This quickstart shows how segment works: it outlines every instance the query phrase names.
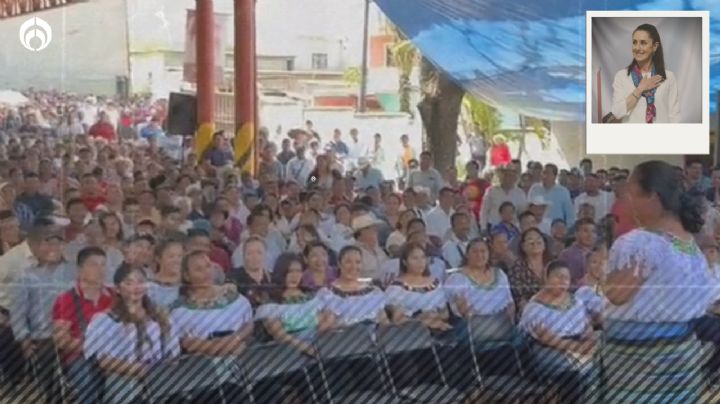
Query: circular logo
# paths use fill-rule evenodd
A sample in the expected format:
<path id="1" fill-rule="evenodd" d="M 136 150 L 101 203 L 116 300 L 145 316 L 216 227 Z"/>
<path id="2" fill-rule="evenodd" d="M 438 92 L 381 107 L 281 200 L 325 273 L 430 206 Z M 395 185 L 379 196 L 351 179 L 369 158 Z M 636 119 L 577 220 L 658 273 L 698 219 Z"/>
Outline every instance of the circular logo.
<path id="1" fill-rule="evenodd" d="M 21 44 L 27 49 L 34 52 L 43 50 L 52 42 L 52 30 L 49 24 L 44 20 L 38 17 L 32 17 L 24 22 L 21 26 L 19 32 L 19 39 Z"/>

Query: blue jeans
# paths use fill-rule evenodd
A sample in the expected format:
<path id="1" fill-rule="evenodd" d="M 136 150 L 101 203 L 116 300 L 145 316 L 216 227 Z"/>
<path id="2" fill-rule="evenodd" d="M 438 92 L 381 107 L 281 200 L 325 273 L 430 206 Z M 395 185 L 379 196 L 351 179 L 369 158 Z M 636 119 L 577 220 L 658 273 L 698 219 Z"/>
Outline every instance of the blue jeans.
<path id="1" fill-rule="evenodd" d="M 66 373 L 68 382 L 72 388 L 77 394 L 78 403 L 83 404 L 97 403 L 99 400 L 99 396 L 102 386 L 102 378 L 95 363 L 82 358 L 80 358 L 66 366 Z"/>

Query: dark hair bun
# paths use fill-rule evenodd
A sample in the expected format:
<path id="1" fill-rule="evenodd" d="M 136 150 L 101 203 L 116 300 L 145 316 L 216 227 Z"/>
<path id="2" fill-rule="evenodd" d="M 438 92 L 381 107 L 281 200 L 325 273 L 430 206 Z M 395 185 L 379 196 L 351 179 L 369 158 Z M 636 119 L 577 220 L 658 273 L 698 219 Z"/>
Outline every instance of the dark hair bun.
<path id="1" fill-rule="evenodd" d="M 665 211 L 680 219 L 683 228 L 690 233 L 698 233 L 704 225 L 704 215 L 706 206 L 702 192 L 696 188 L 685 191 L 681 173 L 668 163 L 660 161 L 647 161 L 636 166 L 633 174 L 642 190 L 648 193 L 653 193 L 657 195 L 662 206 Z"/>
<path id="2" fill-rule="evenodd" d="M 681 206 L 679 215 L 683 228 L 687 231 L 694 234 L 700 232 L 705 223 L 704 214 L 706 209 L 713 209 L 705 203 L 703 195 L 696 190 L 691 190 L 680 195 L 680 204 Z"/>

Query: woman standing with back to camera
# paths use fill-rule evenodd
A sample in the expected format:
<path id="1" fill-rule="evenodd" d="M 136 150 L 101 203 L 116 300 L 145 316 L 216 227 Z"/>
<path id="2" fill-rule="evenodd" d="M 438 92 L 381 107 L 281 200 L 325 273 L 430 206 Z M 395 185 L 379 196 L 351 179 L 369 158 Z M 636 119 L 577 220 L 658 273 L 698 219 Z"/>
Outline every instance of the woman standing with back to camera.
<path id="1" fill-rule="evenodd" d="M 605 402 L 700 402 L 702 392 L 701 367 L 708 357 L 694 333 L 693 322 L 705 314 L 713 299 L 712 283 L 703 254 L 692 237 L 702 228 L 702 196 L 684 192 L 680 175 L 668 164 L 657 160 L 638 164 L 630 178 L 627 191 L 631 209 L 640 227 L 618 238 L 612 247 L 609 255 L 607 280 L 604 292 L 608 302 L 604 310 L 606 339 L 603 349 L 605 384 Z"/>
<path id="2" fill-rule="evenodd" d="M 632 46 L 633 60 L 629 65 L 616 73 L 613 82 L 613 93 L 612 114 L 623 123 L 680 123 L 680 107 L 677 82 L 675 75 L 670 71 L 665 69 L 663 46 L 657 28 L 650 24 L 642 24 L 633 31 L 632 38 Z"/>

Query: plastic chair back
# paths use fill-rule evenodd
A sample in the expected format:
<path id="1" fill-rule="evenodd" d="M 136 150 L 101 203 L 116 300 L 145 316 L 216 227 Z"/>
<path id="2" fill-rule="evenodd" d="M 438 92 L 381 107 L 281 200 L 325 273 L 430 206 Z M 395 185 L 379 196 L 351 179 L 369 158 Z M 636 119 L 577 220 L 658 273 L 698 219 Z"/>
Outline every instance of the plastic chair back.
<path id="1" fill-rule="evenodd" d="M 296 348 L 290 345 L 281 343 L 269 343 L 265 344 L 251 345 L 235 360 L 242 371 L 247 381 L 253 383 L 263 380 L 303 370 L 303 368 L 310 364 L 312 360 Z"/>
<path id="2" fill-rule="evenodd" d="M 377 350 L 374 340 L 374 333 L 375 323 L 360 323 L 350 326 L 341 328 L 323 333 L 319 335 L 316 344 L 320 356 L 323 360 L 340 359 L 362 356 L 367 356 L 375 354 Z"/>

